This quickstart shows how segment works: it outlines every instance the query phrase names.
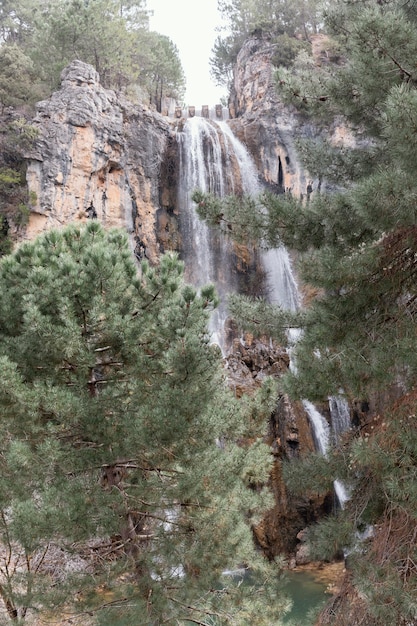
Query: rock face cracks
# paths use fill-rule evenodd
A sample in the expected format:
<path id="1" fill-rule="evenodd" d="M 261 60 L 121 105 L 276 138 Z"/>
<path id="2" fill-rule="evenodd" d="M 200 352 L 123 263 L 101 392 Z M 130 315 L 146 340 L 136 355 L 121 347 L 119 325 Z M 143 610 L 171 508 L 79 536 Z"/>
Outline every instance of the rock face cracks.
<path id="1" fill-rule="evenodd" d="M 234 77 L 229 104 L 231 116 L 231 127 L 240 140 L 247 145 L 265 185 L 272 190 L 279 193 L 290 191 L 298 196 L 306 193 L 309 182 L 308 175 L 299 163 L 294 145 L 294 130 L 300 128 L 301 121 L 296 111 L 281 102 L 277 93 L 274 76 L 273 56 L 276 51 L 268 36 L 261 34 L 248 39 L 240 50 L 234 71 Z M 308 130 L 303 128 L 304 133 Z"/>
<path id="2" fill-rule="evenodd" d="M 166 119 L 140 105 L 132 105 L 125 98 L 101 87 L 97 73 L 91 66 L 75 60 L 61 74 L 61 88 L 47 100 L 38 103 L 33 125 L 38 128 L 39 138 L 32 152 L 28 156 L 27 181 L 32 198 L 37 198 L 31 208 L 27 237 L 32 238 L 43 230 L 61 226 L 71 221 L 100 220 L 105 226 L 126 228 L 132 236 L 132 246 L 138 254 L 155 261 L 159 253 L 156 231 L 156 214 L 159 206 L 161 166 L 170 136 L 170 125 Z"/>

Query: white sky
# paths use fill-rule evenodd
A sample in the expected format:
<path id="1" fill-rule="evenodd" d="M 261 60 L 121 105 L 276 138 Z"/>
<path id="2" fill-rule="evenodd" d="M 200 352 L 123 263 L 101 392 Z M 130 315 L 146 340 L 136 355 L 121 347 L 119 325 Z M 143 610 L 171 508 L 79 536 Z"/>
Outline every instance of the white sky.
<path id="1" fill-rule="evenodd" d="M 210 76 L 209 69 L 209 60 L 214 42 L 218 34 L 214 29 L 221 24 L 221 19 L 217 9 L 217 0 L 147 0 L 147 9 L 154 11 L 154 15 L 150 19 L 150 29 L 168 36 L 178 48 L 180 58 L 186 77 L 186 84 L 185 105 L 199 108 L 203 105 L 213 106 L 220 103 L 220 98 L 226 94 L 226 90 L 216 86 Z"/>

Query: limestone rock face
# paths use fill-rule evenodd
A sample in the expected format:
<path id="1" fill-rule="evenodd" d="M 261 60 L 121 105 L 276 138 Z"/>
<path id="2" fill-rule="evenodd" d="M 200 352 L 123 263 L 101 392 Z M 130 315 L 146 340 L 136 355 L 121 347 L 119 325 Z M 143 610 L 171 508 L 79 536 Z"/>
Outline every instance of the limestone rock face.
<path id="1" fill-rule="evenodd" d="M 80 61 L 74 61 L 61 73 L 61 88 L 48 99 L 39 103 L 33 125 L 39 129 L 39 138 L 33 151 L 28 156 L 27 180 L 32 199 L 31 214 L 26 236 L 31 239 L 43 230 L 64 225 L 70 222 L 96 218 L 106 227 L 122 227 L 132 234 L 132 246 L 141 255 L 155 262 L 159 253 L 156 228 L 156 215 L 159 204 L 160 190 L 159 174 L 171 131 L 168 121 L 158 114 L 150 111 L 141 105 L 133 105 L 120 96 L 101 87 L 98 74 L 93 67 Z"/>
<path id="2" fill-rule="evenodd" d="M 234 70 L 233 83 L 229 100 L 230 124 L 233 131 L 248 148 L 254 159 L 261 177 L 266 187 L 277 193 L 290 192 L 299 197 L 307 197 L 319 189 L 325 182 L 314 179 L 299 161 L 295 147 L 295 139 L 300 137 L 311 138 L 319 136 L 323 133 L 299 114 L 295 108 L 283 103 L 280 99 L 274 76 L 275 70 L 273 63 L 275 47 L 268 34 L 255 34 L 243 44 L 238 55 Z M 352 146 L 357 144 L 352 132 L 341 119 L 336 119 L 329 123 L 324 132 L 335 146 Z M 326 36 L 318 34 L 311 37 L 312 54 L 318 66 L 329 61 Z"/>
<path id="3" fill-rule="evenodd" d="M 274 82 L 274 72 L 272 57 L 275 50 L 266 34 L 247 39 L 239 53 L 234 72 L 234 79 L 229 102 L 229 108 L 231 117 L 230 124 L 235 134 L 246 144 L 254 159 L 261 177 L 266 185 L 279 193 L 287 189 L 299 196 L 307 193 L 307 188 L 310 182 L 308 175 L 299 164 L 294 146 L 294 130 L 300 126 L 300 120 L 297 113 L 279 100 Z M 304 132 L 309 132 L 305 127 Z"/>

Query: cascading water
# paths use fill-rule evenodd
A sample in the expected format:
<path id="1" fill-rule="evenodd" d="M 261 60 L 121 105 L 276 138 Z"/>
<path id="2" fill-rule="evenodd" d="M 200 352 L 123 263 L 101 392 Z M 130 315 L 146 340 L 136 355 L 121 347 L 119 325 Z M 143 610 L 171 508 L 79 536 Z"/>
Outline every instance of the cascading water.
<path id="1" fill-rule="evenodd" d="M 196 189 L 222 196 L 233 193 L 241 193 L 256 196 L 262 191 L 255 165 L 244 145 L 235 136 L 226 122 L 214 122 L 198 116 L 187 120 L 179 136 L 180 146 L 180 186 L 181 230 L 187 279 L 198 288 L 208 283 L 214 283 L 221 299 L 221 304 L 212 324 L 213 339 L 222 347 L 222 327 L 227 315 L 226 304 L 226 295 L 238 289 L 233 277 L 232 264 L 233 255 L 229 242 L 212 231 L 197 215 L 191 198 L 192 192 Z M 288 252 L 284 247 L 272 250 L 264 251 L 261 256 L 266 274 L 266 296 L 269 301 L 288 310 L 296 311 L 300 307 L 298 287 L 293 275 Z M 310 401 L 304 400 L 303 404 L 311 424 L 316 447 L 321 454 L 326 455 L 332 434 L 328 422 Z M 338 436 L 347 428 L 347 414 L 340 397 L 330 398 L 330 408 L 344 419 L 334 420 Z M 349 496 L 341 481 L 335 481 L 335 490 L 341 507 Z M 293 328 L 288 331 L 289 344 L 295 345 L 300 335 L 301 330 Z M 293 361 L 289 364 L 294 370 L 295 366 Z"/>
<path id="2" fill-rule="evenodd" d="M 348 404 L 343 396 L 337 395 L 329 398 L 329 406 L 331 418 L 333 442 L 337 445 L 340 441 L 341 436 L 351 428 L 351 418 Z"/>
<path id="3" fill-rule="evenodd" d="M 340 442 L 341 436 L 351 428 L 351 418 L 348 404 L 342 395 L 329 397 L 329 405 L 331 421 L 331 427 L 333 443 L 337 446 Z M 350 496 L 349 489 L 341 480 L 335 480 L 334 485 L 335 492 L 340 506 L 343 509 Z"/>
<path id="4" fill-rule="evenodd" d="M 283 308 L 294 311 L 299 308 L 299 298 L 298 287 L 294 278 L 288 253 L 285 248 L 282 246 L 276 249 L 264 250 L 261 255 L 262 262 L 266 275 L 266 280 L 267 292 L 266 296 L 271 303 L 277 304 Z M 225 122 L 220 125 L 224 134 L 228 139 L 238 162 L 243 193 L 248 195 L 257 196 L 261 191 L 258 175 L 255 165 L 246 148 L 233 134 L 230 128 Z"/>
<path id="5" fill-rule="evenodd" d="M 298 287 L 292 272 L 290 259 L 287 250 L 283 247 L 272 249 L 263 252 L 262 259 L 267 278 L 267 297 L 270 302 L 278 305 L 287 310 L 296 311 L 300 305 Z M 303 405 L 309 418 L 316 447 L 321 454 L 326 455 L 328 450 L 332 434 L 339 439 L 341 434 L 350 428 L 350 414 L 345 400 L 340 396 L 329 398 L 332 421 L 332 430 L 324 417 L 310 401 L 304 400 Z M 243 192 L 252 195 L 258 195 L 261 190 L 255 166 L 245 147 L 238 141 L 227 124 L 222 124 L 223 133 L 228 137 L 239 164 L 241 176 Z M 342 509 L 349 496 L 348 488 L 339 480 L 335 480 L 334 487 L 337 499 Z M 301 330 L 294 328 L 288 330 L 288 336 L 290 347 L 295 345 L 300 336 Z M 292 360 L 290 366 L 294 369 L 294 364 Z"/>
<path id="6" fill-rule="evenodd" d="M 179 205 L 181 207 L 180 228 L 182 239 L 182 252 L 185 262 L 185 274 L 188 281 L 198 288 L 208 284 L 215 284 L 220 300 L 220 305 L 212 317 L 210 329 L 214 340 L 223 348 L 223 327 L 227 315 L 225 301 L 227 293 L 235 292 L 237 287 L 233 272 L 233 255 L 230 242 L 212 229 L 197 216 L 191 196 L 194 190 L 198 189 L 204 192 L 213 193 L 221 197 L 232 192 L 233 188 L 230 177 L 229 157 L 217 125 L 213 122 L 201 117 L 192 117 L 186 121 L 182 132 L 178 133 L 180 148 Z"/>
<path id="7" fill-rule="evenodd" d="M 338 433 L 337 438 L 350 427 L 350 417 L 347 404 L 343 398 L 339 396 L 329 398 L 332 428 L 330 427 L 326 419 L 316 408 L 311 402 L 304 400 L 303 405 L 309 417 L 310 422 L 312 426 L 316 448 L 322 455 L 326 456 L 327 454 L 331 439 L 338 442 L 335 438 L 335 432 Z M 342 510 L 349 499 L 349 490 L 341 480 L 336 479 L 333 484 L 335 494 L 339 505 Z"/>
<path id="8" fill-rule="evenodd" d="M 328 422 L 324 417 L 310 401 L 304 400 L 303 405 L 309 417 L 313 430 L 316 448 L 323 455 L 327 454 L 330 438 L 330 428 Z"/>
<path id="9" fill-rule="evenodd" d="M 257 195 L 261 190 L 256 169 L 252 159 L 244 146 L 234 135 L 226 122 L 216 122 L 200 117 L 191 117 L 184 123 L 183 131 L 178 133 L 178 140 L 180 144 L 180 177 L 179 184 L 180 228 L 182 239 L 182 252 L 186 268 L 186 279 L 198 288 L 209 283 L 215 284 L 220 300 L 220 304 L 211 321 L 211 331 L 214 340 L 224 349 L 223 327 L 227 314 L 226 299 L 228 294 L 238 291 L 237 273 L 234 267 L 234 256 L 232 243 L 199 220 L 191 197 L 195 188 L 222 197 L 229 194 L 238 193 Z M 270 301 L 292 310 L 298 309 L 298 289 L 292 273 L 289 257 L 285 247 L 262 253 L 261 258 L 266 274 L 267 296 Z"/>

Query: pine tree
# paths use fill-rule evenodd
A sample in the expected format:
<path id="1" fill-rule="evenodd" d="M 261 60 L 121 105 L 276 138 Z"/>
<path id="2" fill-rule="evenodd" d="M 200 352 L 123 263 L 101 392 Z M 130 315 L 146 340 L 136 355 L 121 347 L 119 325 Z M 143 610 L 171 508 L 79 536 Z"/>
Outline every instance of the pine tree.
<path id="1" fill-rule="evenodd" d="M 263 400 L 237 401 L 226 386 L 218 349 L 210 343 L 206 322 L 216 299 L 212 287 L 204 288 L 199 295 L 182 281 L 182 265 L 175 256 L 163 256 L 159 268 L 136 267 L 125 235 L 117 230 L 106 232 L 93 220 L 84 228 L 72 226 L 45 234 L 0 261 L 0 401 L 2 434 L 0 454 L 0 532 L 2 548 L 0 560 L 0 595 L 10 620 L 15 623 L 36 612 L 50 612 L 58 622 L 63 609 L 88 616 L 99 624 L 214 624 L 268 624 L 284 613 L 287 602 L 277 594 L 277 569 L 255 553 L 250 527 L 270 500 L 265 488 L 272 457 L 260 437 L 249 450 L 233 443 L 269 411 L 275 395 L 273 387 L 263 389 Z M 249 567 L 255 584 L 241 585 L 241 579 L 223 575 L 224 571 Z M 272 601 L 265 615 L 258 613 L 263 590 Z"/>
<path id="2" fill-rule="evenodd" d="M 0 35 L 2 42 L 0 61 L 0 93 L 1 103 L 6 106 L 20 106 L 24 104 L 33 104 L 43 98 L 48 97 L 51 91 L 58 88 L 62 69 L 74 60 L 78 59 L 92 65 L 99 73 L 103 87 L 124 91 L 133 86 L 137 97 L 137 86 L 147 95 L 149 100 L 154 98 L 155 84 L 150 84 L 150 76 L 154 81 L 158 80 L 158 94 L 181 97 L 184 90 L 184 75 L 176 47 L 167 37 L 149 31 L 149 15 L 145 1 L 96 0 L 92 1 L 76 0 L 21 0 L 15 1 L 3 0 L 0 6 Z"/>
<path id="3" fill-rule="evenodd" d="M 352 405 L 359 397 L 374 406 L 373 417 L 358 424 L 358 428 L 325 459 L 312 456 L 300 468 L 292 464 L 286 469 L 289 486 L 326 490 L 335 478 L 345 479 L 352 490 L 346 509 L 311 530 L 311 539 L 318 555 L 325 559 L 349 550 L 349 571 L 341 593 L 323 614 L 320 623 L 341 626 L 362 623 L 369 626 L 406 625 L 417 623 L 416 588 L 417 574 L 415 540 L 417 521 L 415 482 L 417 467 L 417 445 L 415 434 L 417 364 L 415 347 L 417 246 L 416 229 L 416 97 L 417 14 L 415 2 L 352 0 L 333 2 L 324 18 L 334 62 L 318 63 L 303 53 L 290 69 L 279 69 L 276 86 L 283 99 L 296 105 L 307 120 L 318 125 L 317 139 L 299 142 L 299 152 L 311 172 L 332 191 L 315 190 L 307 199 L 265 194 L 258 199 L 230 198 L 223 202 L 197 193 L 194 197 L 204 218 L 243 239 L 255 237 L 272 246 L 282 243 L 299 253 L 299 276 L 315 295 L 303 313 L 294 317 L 293 324 L 304 329 L 296 350 L 297 372 L 289 372 L 281 384 L 293 397 L 324 401 L 342 390 Z M 261 303 L 254 302 L 249 316 L 264 330 L 269 327 L 279 332 L 291 323 L 288 312 L 275 311 L 273 323 L 265 319 Z M 336 118 L 343 121 L 357 139 L 356 148 L 334 146 L 325 131 Z M 233 300 L 235 316 L 243 323 L 251 302 L 241 298 Z"/>

